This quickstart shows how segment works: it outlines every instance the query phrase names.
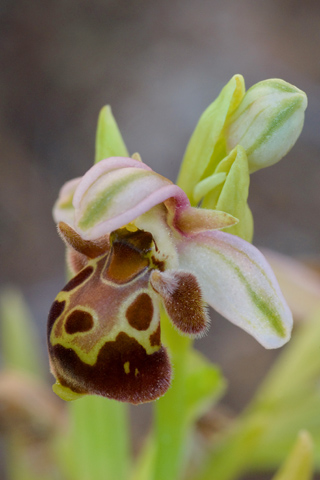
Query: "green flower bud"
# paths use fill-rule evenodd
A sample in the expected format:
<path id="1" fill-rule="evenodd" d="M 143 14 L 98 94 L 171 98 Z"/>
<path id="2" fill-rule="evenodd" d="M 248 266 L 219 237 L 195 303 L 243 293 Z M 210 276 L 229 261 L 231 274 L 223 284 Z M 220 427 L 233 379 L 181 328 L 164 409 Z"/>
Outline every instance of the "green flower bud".
<path id="1" fill-rule="evenodd" d="M 95 162 L 96 163 L 106 158 L 117 156 L 129 157 L 129 155 L 120 131 L 112 113 L 111 107 L 108 105 L 102 108 L 99 115 L 96 137 Z"/>
<path id="2" fill-rule="evenodd" d="M 250 173 L 278 162 L 293 146 L 302 129 L 307 102 L 307 98 L 304 92 L 282 80 L 276 79 L 265 80 L 253 86 L 245 93 L 244 78 L 240 75 L 235 75 L 222 90 L 219 96 L 206 110 L 201 117 L 189 141 L 178 178 L 178 184 L 187 194 L 192 205 L 201 205 L 205 208 L 216 209 L 227 212 L 239 219 L 239 223 L 227 231 L 250 241 L 253 233 L 253 222 L 251 213 L 247 203 Z"/>
<path id="3" fill-rule="evenodd" d="M 292 147 L 301 133 L 304 121 L 304 114 L 307 104 L 307 98 L 304 92 L 282 80 L 276 79 L 270 79 L 258 83 L 248 90 L 237 109 L 231 114 L 227 120 L 223 134 L 226 140 L 227 151 L 232 150 L 235 146 L 240 144 L 247 152 L 250 173 L 278 162 Z"/>
<path id="4" fill-rule="evenodd" d="M 225 144 L 221 136 L 226 120 L 237 107 L 240 103 L 244 96 L 245 91 L 244 78 L 240 75 L 235 75 L 222 90 L 217 98 L 205 111 L 200 118 L 198 123 L 189 141 L 181 167 L 177 183 L 187 194 L 192 205 L 198 204 L 194 197 L 194 189 L 198 182 L 213 174 L 217 161 L 223 159 L 227 154 Z"/>
<path id="5" fill-rule="evenodd" d="M 202 208 L 214 209 L 228 213 L 240 220 L 237 224 L 227 228 L 226 232 L 236 235 L 251 243 L 253 235 L 253 218 L 247 202 L 249 190 L 250 177 L 248 167 L 248 162 L 245 150 L 239 145 L 227 156 L 220 162 L 213 175 L 198 183 L 195 189 L 195 194 L 197 193 L 199 198 L 203 197 Z M 209 183 L 211 180 L 211 188 L 209 191 Z"/>

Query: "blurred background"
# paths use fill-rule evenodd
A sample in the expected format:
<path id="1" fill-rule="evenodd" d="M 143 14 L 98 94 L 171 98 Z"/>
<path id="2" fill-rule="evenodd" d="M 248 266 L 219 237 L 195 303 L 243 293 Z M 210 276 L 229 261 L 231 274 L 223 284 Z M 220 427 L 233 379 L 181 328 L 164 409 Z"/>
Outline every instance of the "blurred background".
<path id="1" fill-rule="evenodd" d="M 0 0 L 0 228 L 1 286 L 16 285 L 23 291 L 38 324 L 45 351 L 46 317 L 52 302 L 64 283 L 64 247 L 56 232 L 51 214 L 52 206 L 63 183 L 84 173 L 93 163 L 96 122 L 100 108 L 109 102 L 131 154 L 138 151 L 145 162 L 158 172 L 174 181 L 188 140 L 201 113 L 214 99 L 227 81 L 237 72 L 245 76 L 247 88 L 261 80 L 273 77 L 283 78 L 306 92 L 309 100 L 304 130 L 294 149 L 277 165 L 254 174 L 251 178 L 249 202 L 255 218 L 254 244 L 294 256 L 315 255 L 319 254 L 320 156 L 320 57 L 320 2 L 316 0 L 238 0 L 172 0 L 168 1 L 148 0 Z M 237 412 L 243 407 L 274 356 L 274 352 L 266 351 L 244 333 L 213 313 L 211 330 L 204 339 L 197 341 L 197 347 L 221 365 L 230 385 L 224 404 Z M 137 425 L 144 408 L 135 407 Z"/>

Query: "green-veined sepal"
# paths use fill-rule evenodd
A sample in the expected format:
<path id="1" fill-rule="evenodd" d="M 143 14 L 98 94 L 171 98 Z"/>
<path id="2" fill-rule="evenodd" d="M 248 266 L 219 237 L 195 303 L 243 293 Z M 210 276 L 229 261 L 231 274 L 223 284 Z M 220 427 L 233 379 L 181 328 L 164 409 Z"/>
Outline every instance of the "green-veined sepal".
<path id="1" fill-rule="evenodd" d="M 226 318 L 252 335 L 266 348 L 278 348 L 287 342 L 290 338 L 292 326 L 292 315 L 283 297 L 276 279 L 270 267 L 261 253 L 252 245 L 233 235 L 217 231 L 209 231 L 192 236 L 182 241 L 178 247 L 180 268 L 195 274 L 200 284 L 205 301 Z"/>
<path id="2" fill-rule="evenodd" d="M 197 204 L 194 198 L 194 189 L 198 182 L 212 173 L 219 159 L 225 157 L 225 147 L 218 142 L 224 127 L 227 118 L 237 107 L 240 103 L 244 95 L 245 89 L 244 80 L 241 75 L 235 75 L 222 90 L 217 98 L 205 111 L 202 115 L 189 141 L 181 167 L 177 183 L 185 191 L 193 205 Z"/>
<path id="3" fill-rule="evenodd" d="M 113 114 L 110 106 L 107 105 L 101 109 L 98 120 L 96 137 L 95 160 L 95 164 L 106 158 L 117 156 L 129 157 L 129 154 Z"/>
<path id="4" fill-rule="evenodd" d="M 252 215 L 247 203 L 250 179 L 246 152 L 241 146 L 237 146 L 232 152 L 220 162 L 213 176 L 215 178 L 224 178 L 222 182 L 216 185 L 204 195 L 202 205 L 206 209 L 215 209 L 226 212 L 237 218 L 240 222 L 228 228 L 228 233 L 236 235 L 251 243 L 253 235 L 253 222 Z M 210 180 L 209 176 L 206 180 Z"/>

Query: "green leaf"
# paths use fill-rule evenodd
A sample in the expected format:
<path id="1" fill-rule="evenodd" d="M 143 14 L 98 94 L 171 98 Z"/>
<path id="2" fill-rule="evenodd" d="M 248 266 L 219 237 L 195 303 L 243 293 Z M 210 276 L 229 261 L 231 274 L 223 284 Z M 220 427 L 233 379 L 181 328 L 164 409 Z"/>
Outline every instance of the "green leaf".
<path id="1" fill-rule="evenodd" d="M 316 446 L 315 457 L 317 468 L 320 468 L 320 401 L 319 388 L 320 366 L 319 346 L 320 340 L 320 310 L 318 309 L 309 318 L 305 319 L 304 324 L 297 329 L 291 341 L 280 356 L 260 388 L 251 406 L 250 411 L 257 412 L 269 419 L 266 430 L 256 450 L 250 454 L 254 466 L 261 465 L 271 467 L 278 463 L 288 449 L 293 437 L 302 429 L 307 429 L 312 436 Z"/>
<path id="2" fill-rule="evenodd" d="M 209 192 L 205 196 L 201 207 L 214 209 L 226 212 L 232 215 L 238 219 L 239 223 L 227 229 L 227 233 L 231 233 L 240 237 L 247 241 L 251 242 L 253 234 L 253 222 L 252 215 L 247 203 L 250 179 L 246 152 L 241 146 L 237 146 L 230 154 L 221 161 L 215 171 L 213 176 L 218 176 L 225 175 L 225 180 L 221 183 L 217 185 Z"/>
<path id="3" fill-rule="evenodd" d="M 195 205 L 195 201 L 193 197 L 194 188 L 198 182 L 207 176 L 213 173 L 214 168 L 211 164 L 216 163 L 220 156 L 219 151 L 222 147 L 218 143 L 219 138 L 227 118 L 237 107 L 240 103 L 244 95 L 245 89 L 243 76 L 239 75 L 235 75 L 222 90 L 218 97 L 205 111 L 200 118 L 198 123 L 189 141 L 181 167 L 177 183 L 187 194 L 192 204 Z M 205 176 L 205 171 L 210 169 L 209 174 Z"/>
<path id="4" fill-rule="evenodd" d="M 128 152 L 115 119 L 112 113 L 111 107 L 108 105 L 103 107 L 99 114 L 96 137 L 96 143 L 95 164 L 104 159 L 115 156 L 120 156 L 127 157 L 129 156 Z"/>
<path id="5" fill-rule="evenodd" d="M 289 401 L 291 405 L 294 398 L 299 398 L 312 389 L 316 393 L 318 393 L 318 379 L 320 376 L 320 357 L 319 353 L 320 335 L 320 309 L 318 308 L 309 318 L 305 319 L 303 325 L 296 329 L 295 333 L 287 347 L 283 351 L 265 380 L 259 389 L 255 399 L 255 406 L 279 404 L 283 404 Z"/>
<path id="6" fill-rule="evenodd" d="M 273 480 L 311 480 L 312 476 L 313 456 L 313 444 L 312 439 L 308 432 L 304 431 L 298 435 L 298 438 L 292 450 L 286 460 L 284 464 L 279 471 L 273 478 Z"/>
<path id="7" fill-rule="evenodd" d="M 250 470 L 259 471 L 274 469 L 282 462 L 292 445 L 292 440 L 302 430 L 308 430 L 312 436 L 315 447 L 314 451 L 316 468 L 320 469 L 320 401 L 319 388 L 320 366 L 319 346 L 320 342 L 320 310 L 318 310 L 295 331 L 293 338 L 280 355 L 250 405 L 238 419 L 225 435 L 221 437 L 198 480 L 209 480 L 214 473 L 222 480 L 231 480 L 238 478 L 239 474 Z M 253 442 L 248 442 L 247 433 L 253 432 Z M 233 464 L 227 462 L 232 456 Z M 237 457 L 234 452 L 240 452 Z"/>
<path id="8" fill-rule="evenodd" d="M 8 288 L 2 292 L 0 299 L 1 335 L 1 348 L 4 364 L 6 368 L 12 369 L 33 374 L 37 376 L 44 376 L 43 361 L 40 339 L 38 337 L 37 332 L 27 305 L 19 291 L 13 288 Z"/>
<path id="9" fill-rule="evenodd" d="M 138 458 L 136 460 L 132 474 L 129 478 L 131 480 L 151 480 L 153 473 L 153 469 L 155 458 L 156 450 L 155 437 L 150 435 L 146 439 L 143 447 Z"/>
<path id="10" fill-rule="evenodd" d="M 193 349 L 188 352 L 187 366 L 186 391 L 186 396 L 185 400 L 186 404 L 186 413 L 189 421 L 193 422 L 201 416 L 220 399 L 224 392 L 226 387 L 226 382 L 218 368 L 212 364 L 201 354 Z"/>

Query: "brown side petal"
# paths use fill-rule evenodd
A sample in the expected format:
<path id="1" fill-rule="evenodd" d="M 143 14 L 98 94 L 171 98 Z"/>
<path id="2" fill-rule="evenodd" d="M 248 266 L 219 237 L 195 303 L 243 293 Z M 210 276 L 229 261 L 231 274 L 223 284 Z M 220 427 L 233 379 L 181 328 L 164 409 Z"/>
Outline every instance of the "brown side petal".
<path id="1" fill-rule="evenodd" d="M 63 222 L 59 222 L 58 227 L 58 232 L 63 240 L 67 246 L 72 247 L 76 251 L 92 259 L 107 253 L 110 248 L 108 236 L 106 235 L 97 239 L 93 241 L 84 240 L 80 235 L 67 224 Z"/>
<path id="2" fill-rule="evenodd" d="M 200 335 L 205 332 L 209 323 L 209 319 L 205 307 L 200 287 L 196 278 L 192 273 L 181 271 L 168 271 L 164 272 L 154 271 L 151 276 L 150 282 L 153 288 L 161 297 L 168 315 L 174 324 L 181 332 L 191 335 Z"/>

